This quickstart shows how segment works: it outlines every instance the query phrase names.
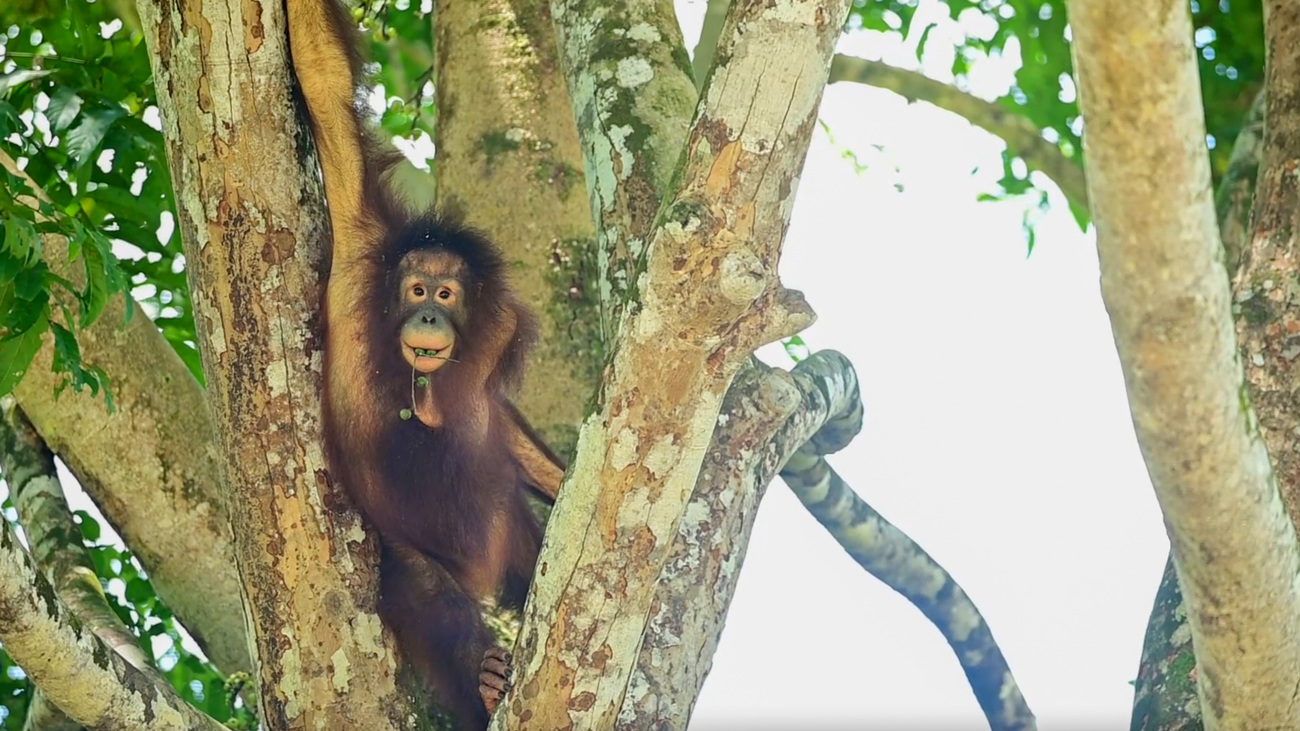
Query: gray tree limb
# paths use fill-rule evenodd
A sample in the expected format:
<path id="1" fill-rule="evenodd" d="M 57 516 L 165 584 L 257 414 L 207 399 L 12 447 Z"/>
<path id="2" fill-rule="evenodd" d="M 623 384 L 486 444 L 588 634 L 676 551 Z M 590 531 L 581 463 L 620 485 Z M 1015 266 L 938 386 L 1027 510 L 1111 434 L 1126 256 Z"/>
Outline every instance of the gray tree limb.
<path id="1" fill-rule="evenodd" d="M 864 569 L 909 600 L 935 625 L 950 645 L 993 731 L 1034 731 L 1037 723 L 988 624 L 954 578 L 913 540 L 863 501 L 829 465 L 813 440 L 793 455 L 781 472 L 782 478 L 813 516 Z"/>
<path id="2" fill-rule="evenodd" d="M 131 729 L 135 731 L 221 731 L 226 727 L 184 702 L 167 683 L 131 664 L 79 620 L 69 607 L 58 599 L 51 584 L 41 575 L 6 521 L 0 520 L 0 642 L 42 692 L 71 718 L 91 729 Z"/>

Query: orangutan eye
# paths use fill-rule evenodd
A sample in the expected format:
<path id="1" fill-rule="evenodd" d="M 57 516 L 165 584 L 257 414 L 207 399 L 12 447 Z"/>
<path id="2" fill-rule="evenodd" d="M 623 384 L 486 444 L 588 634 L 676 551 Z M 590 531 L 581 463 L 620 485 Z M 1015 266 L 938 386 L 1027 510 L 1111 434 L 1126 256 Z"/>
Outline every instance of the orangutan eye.
<path id="1" fill-rule="evenodd" d="M 444 300 L 451 299 L 452 293 L 449 289 L 444 287 L 438 291 L 437 295 L 440 299 Z"/>
<path id="2" fill-rule="evenodd" d="M 412 293 L 414 297 L 420 298 L 425 296 L 426 292 L 423 286 L 419 285 L 413 286 Z"/>

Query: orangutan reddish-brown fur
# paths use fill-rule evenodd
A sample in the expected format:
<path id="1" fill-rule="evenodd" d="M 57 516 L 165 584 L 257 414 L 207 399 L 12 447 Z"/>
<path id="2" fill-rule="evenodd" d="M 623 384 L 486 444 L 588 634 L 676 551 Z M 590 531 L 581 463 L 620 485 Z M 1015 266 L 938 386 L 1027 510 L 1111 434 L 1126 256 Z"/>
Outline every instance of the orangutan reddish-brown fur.
<path id="1" fill-rule="evenodd" d="M 491 711 L 509 687 L 509 655 L 495 643 L 480 614 L 479 601 L 492 596 L 506 606 L 521 607 L 530 585 L 543 531 L 524 499 L 528 488 L 554 500 L 564 467 L 534 434 L 504 394 L 518 380 L 537 331 L 535 319 L 508 288 L 501 255 L 486 238 L 436 214 L 410 215 L 387 189 L 385 177 L 396 155 L 372 143 L 356 107 L 362 75 L 354 24 L 337 0 L 287 0 L 293 64 L 317 145 L 329 206 L 334 242 L 325 310 L 326 338 L 324 421 L 330 467 L 382 539 L 380 612 L 403 653 L 424 673 L 441 706 L 462 729 L 485 729 Z"/>

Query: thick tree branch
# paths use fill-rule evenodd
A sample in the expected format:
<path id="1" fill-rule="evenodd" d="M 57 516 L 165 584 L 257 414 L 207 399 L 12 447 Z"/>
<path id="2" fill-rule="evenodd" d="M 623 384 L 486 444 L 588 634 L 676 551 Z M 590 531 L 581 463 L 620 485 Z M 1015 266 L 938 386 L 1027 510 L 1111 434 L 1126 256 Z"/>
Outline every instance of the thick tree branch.
<path id="1" fill-rule="evenodd" d="M 1199 731 L 1203 728 L 1197 693 L 1194 650 L 1172 556 L 1167 564 L 1158 589 L 1145 638 L 1135 686 L 1131 731 Z M 1252 106 L 1234 144 L 1228 167 L 1221 179 L 1216 196 L 1216 210 L 1228 273 L 1238 273 L 1241 252 L 1247 247 L 1251 209 L 1263 144 L 1263 118 L 1266 94 L 1261 91 Z"/>
<path id="2" fill-rule="evenodd" d="M 118 654 L 136 667 L 147 671 L 151 666 L 150 659 L 138 643 L 138 638 L 127 628 L 109 605 L 89 557 L 83 547 L 80 528 L 74 521 L 56 473 L 53 455 L 22 412 L 10 398 L 0 398 L 0 461 L 20 523 L 24 528 L 32 556 L 45 577 L 76 616 Z"/>
<path id="3" fill-rule="evenodd" d="M 611 345 L 618 331 L 623 302 L 643 261 L 654 218 L 677 164 L 698 97 L 672 4 L 658 0 L 635 0 L 613 3 L 602 0 L 550 0 L 556 35 L 585 163 L 587 190 L 598 243 L 597 252 L 600 276 L 601 330 L 605 344 Z"/>
<path id="4" fill-rule="evenodd" d="M 1059 146 L 1043 138 L 1042 131 L 1026 118 L 993 102 L 989 102 L 916 72 L 902 69 L 885 63 L 837 53 L 833 60 L 830 75 L 830 82 L 854 82 L 891 90 L 911 101 L 923 101 L 956 114 L 1003 140 L 1011 153 L 1021 158 L 1029 169 L 1042 172 L 1056 183 L 1070 202 L 1087 211 L 1089 205 L 1085 174 L 1078 160 L 1065 157 Z"/>
<path id="5" fill-rule="evenodd" d="M 864 569 L 909 600 L 937 627 L 954 652 L 993 731 L 1031 731 L 1038 726 L 986 621 L 952 576 L 909 537 L 858 497 L 815 449 L 800 449 L 781 470 L 781 476 L 808 510 Z"/>
<path id="6" fill-rule="evenodd" d="M 1247 390 L 1234 337 L 1231 297 L 1210 188 L 1210 173 L 1191 20 L 1186 4 L 1092 0 L 1071 6 L 1092 208 L 1097 227 L 1102 288 L 1125 378 L 1136 433 L 1167 527 L 1197 659 L 1198 688 L 1206 729 L 1300 728 L 1300 627 L 1299 546 Z M 1258 363 L 1280 356 L 1281 337 L 1257 351 L 1248 341 L 1253 387 Z M 1284 96 L 1269 86 L 1269 136 L 1276 128 L 1271 117 Z M 1295 205 L 1280 210 L 1279 229 L 1294 229 Z M 1290 6 L 1283 8 L 1283 26 L 1300 33 Z M 1116 28 L 1143 28 L 1118 44 Z M 1284 65 L 1282 74 L 1293 88 L 1297 69 Z M 1293 57 L 1300 45 L 1289 41 L 1277 49 Z M 1275 284 L 1293 281 L 1293 269 Z"/>
<path id="7" fill-rule="evenodd" d="M 647 628 L 638 666 L 629 683 L 618 725 L 622 729 L 686 727 L 696 699 L 708 674 L 743 563 L 759 503 L 783 463 L 803 444 L 834 422 L 862 420 L 856 378 L 851 363 L 836 351 L 819 351 L 787 373 L 751 359 L 732 384 L 714 430 L 713 441 L 660 580 L 655 606 Z"/>
<path id="8" fill-rule="evenodd" d="M 87 628 L 57 597 L 49 582 L 39 572 L 5 520 L 0 522 L 0 642 L 44 694 L 70 717 L 88 728 L 131 729 L 141 731 L 221 731 L 226 727 L 184 702 L 168 684 L 132 665 Z"/>
<path id="9" fill-rule="evenodd" d="M 150 675 L 152 671 L 150 660 L 135 637 L 109 605 L 89 557 L 82 545 L 81 531 L 73 519 L 55 469 L 54 456 L 11 397 L 0 397 L 0 462 L 13 504 L 26 534 L 31 553 L 46 579 L 79 620 L 132 665 Z M 24 726 L 25 731 L 58 731 L 78 729 L 82 726 L 57 708 L 38 687 L 30 704 Z M 166 682 L 153 673 L 154 682 Z"/>
<path id="10" fill-rule="evenodd" d="M 247 643 L 213 422 L 200 386 L 154 324 L 133 301 L 131 322 L 123 326 L 126 299 L 115 295 L 92 327 L 76 332 L 83 359 L 107 371 L 117 410 L 109 414 L 102 397 L 69 391 L 55 398 L 59 377 L 51 369 L 54 347 L 49 334 L 35 361 L 15 390 L 15 398 L 46 443 L 57 453 L 149 573 L 156 592 L 215 663 L 225 673 L 252 669 Z M 43 258 L 55 273 L 80 283 L 84 275 L 79 264 L 69 264 L 66 240 L 48 234 L 43 237 Z M 10 157 L 0 150 L 0 163 L 40 195 L 35 183 L 20 172 Z"/>
<path id="11" fill-rule="evenodd" d="M 708 83 L 676 179 L 682 182 L 660 217 L 639 284 L 640 298 L 623 319 L 618 347 L 607 370 L 601 408 L 584 424 L 574 464 L 551 519 L 517 647 L 515 689 L 496 718 L 496 728 L 612 727 L 635 662 L 660 573 L 694 485 L 727 387 L 754 347 L 807 326 L 812 314 L 800 296 L 783 289 L 776 278 L 776 263 L 834 44 L 848 9 L 845 1 L 783 0 L 777 3 L 745 2 L 734 4 L 723 49 Z M 771 48 L 782 48 L 792 63 L 773 64 Z"/>
<path id="12" fill-rule="evenodd" d="M 439 0 L 434 18 L 437 40 L 437 199 L 440 209 L 462 211 L 467 223 L 487 233 L 512 263 L 511 284 L 540 317 L 543 330 L 516 403 L 538 433 L 560 454 L 571 455 L 589 395 L 595 391 L 603 362 L 594 282 L 587 282 L 588 269 L 594 266 L 594 230 L 584 183 L 578 133 L 559 62 L 548 0 Z"/>

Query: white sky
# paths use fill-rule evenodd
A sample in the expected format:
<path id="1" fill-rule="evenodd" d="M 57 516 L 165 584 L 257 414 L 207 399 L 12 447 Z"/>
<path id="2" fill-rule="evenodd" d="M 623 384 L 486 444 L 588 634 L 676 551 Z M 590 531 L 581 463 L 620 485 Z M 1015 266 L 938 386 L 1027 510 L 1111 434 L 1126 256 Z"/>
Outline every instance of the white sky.
<path id="1" fill-rule="evenodd" d="M 1169 545 L 1136 443 L 1114 346 L 1100 295 L 1094 239 L 1079 232 L 1057 190 L 1028 259 L 1021 221 L 1028 202 L 979 203 L 976 197 L 996 189 L 1003 143 L 956 116 L 861 84 L 836 84 L 826 91 L 821 114 L 835 140 L 816 132 L 804 171 L 780 272 L 786 285 L 803 290 L 820 318 L 802 337 L 812 349 L 839 349 L 855 363 L 867 421 L 861 436 L 830 461 L 857 493 L 916 540 L 956 577 L 987 619 L 1044 731 L 1127 727 L 1142 639 Z M 948 645 L 917 609 L 859 568 L 777 480 L 760 507 L 749 552 L 713 668 L 696 707 L 692 729 L 790 728 L 987 729 L 987 725 Z M 873 34 L 842 41 L 841 50 L 916 68 L 909 45 Z M 971 83 L 990 98 L 1006 91 L 1019 59 L 981 63 Z M 695 44 L 703 11 L 703 0 L 676 2 L 689 48 Z M 946 81 L 951 55 L 927 55 L 926 72 Z M 957 32 L 951 21 L 932 33 L 932 46 Z M 790 364 L 778 347 L 762 351 L 769 364 Z M 841 153 L 846 148 L 869 166 L 859 175 Z M 933 18 L 935 2 L 923 2 L 921 13 Z"/>
<path id="2" fill-rule="evenodd" d="M 820 320 L 802 336 L 812 349 L 839 349 L 856 364 L 867 421 L 858 440 L 830 461 L 863 498 L 916 540 L 957 578 L 988 621 L 1044 731 L 1127 727 L 1143 633 L 1168 548 L 1161 519 L 1133 434 L 1117 360 L 1100 294 L 1094 239 L 1079 232 L 1054 187 L 1051 211 L 1040 220 L 1035 252 L 1027 258 L 1021 224 L 1027 202 L 979 203 L 1000 176 L 1002 142 L 953 115 L 869 87 L 842 83 L 828 88 L 821 111 L 835 141 L 818 129 L 808 156 L 781 267 L 783 282 L 806 293 Z M 695 712 L 692 729 L 781 728 L 983 729 L 988 728 L 949 647 L 918 610 L 856 566 L 778 480 L 760 508 L 748 555 L 714 665 Z M 919 15 L 938 20 L 924 70 L 945 81 L 951 57 L 940 50 L 943 41 L 983 30 L 979 23 L 953 24 L 932 0 L 923 0 Z M 841 50 L 915 67 L 913 48 L 896 37 L 864 34 L 842 41 Z M 1006 92 L 1017 58 L 978 63 L 971 86 L 990 98 Z M 704 0 L 676 0 L 688 48 L 698 39 Z M 67 471 L 61 470 L 74 509 L 94 510 Z M 770 364 L 790 365 L 779 346 L 760 351 Z M 868 167 L 860 174 L 842 155 L 847 149 Z"/>

